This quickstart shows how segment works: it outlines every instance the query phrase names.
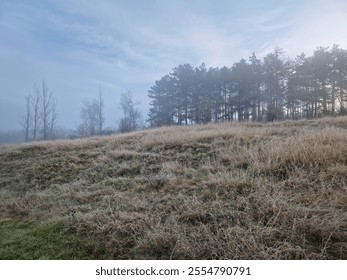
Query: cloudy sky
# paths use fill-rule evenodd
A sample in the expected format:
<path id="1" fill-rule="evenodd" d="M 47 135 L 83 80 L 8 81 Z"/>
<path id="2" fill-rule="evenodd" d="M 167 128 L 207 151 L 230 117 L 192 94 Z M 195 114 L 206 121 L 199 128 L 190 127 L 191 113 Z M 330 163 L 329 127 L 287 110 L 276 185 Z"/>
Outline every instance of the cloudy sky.
<path id="1" fill-rule="evenodd" d="M 75 129 L 79 122 L 79 114 L 82 100 L 97 97 L 99 86 L 102 86 L 105 102 L 106 126 L 115 127 L 120 114 L 117 105 L 121 93 L 131 89 L 135 98 L 142 102 L 141 109 L 145 117 L 149 108 L 147 94 L 148 89 L 159 79 L 181 63 L 189 63 L 194 66 L 199 66 L 203 61 L 209 66 L 230 66 L 242 58 L 248 58 L 254 51 L 260 58 L 277 47 L 284 48 L 288 57 L 294 57 L 303 52 L 310 55 L 317 46 L 331 46 L 335 43 L 347 49 L 347 1 L 341 0 L 158 0 L 0 0 L 0 130 L 20 129 L 18 123 L 24 112 L 24 97 L 33 92 L 34 85 L 45 79 L 48 86 L 54 93 L 57 100 L 58 126 Z"/>

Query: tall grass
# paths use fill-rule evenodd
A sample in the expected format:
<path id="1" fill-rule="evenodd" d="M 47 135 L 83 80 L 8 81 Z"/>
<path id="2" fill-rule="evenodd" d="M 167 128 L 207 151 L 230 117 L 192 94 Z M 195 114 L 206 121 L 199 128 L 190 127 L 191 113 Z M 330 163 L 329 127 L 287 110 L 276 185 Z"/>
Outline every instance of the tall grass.
<path id="1" fill-rule="evenodd" d="M 0 148 L 0 234 L 9 239 L 8 231 L 21 232 L 23 247 L 32 242 L 43 242 L 47 227 L 53 227 L 57 236 L 55 251 L 68 253 L 49 255 L 46 250 L 34 249 L 31 255 L 22 249 L 23 254 L 12 255 L 8 253 L 15 242 L 0 243 L 0 258 L 83 258 L 138 259 L 347 259 L 347 118 L 341 117 L 295 122 L 289 121 L 269 124 L 237 123 L 212 124 L 192 127 L 168 127 L 121 135 L 91 138 L 82 140 L 35 143 Z M 80 251 L 73 255 L 67 248 L 72 237 L 88 247 L 80 246 Z M 35 235 L 36 241 L 30 235 L 31 230 L 43 232 Z M 23 224 L 29 227 L 28 232 L 21 230 Z"/>

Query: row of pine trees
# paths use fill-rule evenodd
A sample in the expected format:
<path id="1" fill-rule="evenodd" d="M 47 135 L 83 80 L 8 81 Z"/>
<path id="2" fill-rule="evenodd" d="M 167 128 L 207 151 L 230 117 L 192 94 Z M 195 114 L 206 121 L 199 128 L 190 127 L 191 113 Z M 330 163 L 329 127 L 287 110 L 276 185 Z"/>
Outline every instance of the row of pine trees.
<path id="1" fill-rule="evenodd" d="M 294 59 L 286 57 L 284 51 L 278 48 L 259 60 L 254 53 L 248 60 L 243 59 L 229 67 L 215 68 L 207 68 L 204 64 L 195 68 L 188 64 L 180 65 L 174 68 L 173 72 L 164 76 L 154 84 L 148 92 L 151 101 L 148 121 L 151 126 L 178 125 L 185 125 L 236 120 L 241 121 L 270 121 L 288 119 L 314 118 L 331 115 L 347 114 L 347 50 L 342 49 L 337 44 L 330 48 L 318 47 L 311 56 L 307 56 L 303 53 Z"/>

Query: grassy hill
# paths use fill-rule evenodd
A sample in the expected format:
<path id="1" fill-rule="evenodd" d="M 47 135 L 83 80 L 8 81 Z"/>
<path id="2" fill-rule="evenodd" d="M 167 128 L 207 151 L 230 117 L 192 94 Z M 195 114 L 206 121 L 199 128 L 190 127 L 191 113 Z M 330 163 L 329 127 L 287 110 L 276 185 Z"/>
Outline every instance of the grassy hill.
<path id="1" fill-rule="evenodd" d="M 188 127 L 169 127 L 127 134 L 70 141 L 57 141 L 0 147 L 0 259 L 347 259 L 347 117 L 267 124 L 249 123 L 227 123 Z"/>

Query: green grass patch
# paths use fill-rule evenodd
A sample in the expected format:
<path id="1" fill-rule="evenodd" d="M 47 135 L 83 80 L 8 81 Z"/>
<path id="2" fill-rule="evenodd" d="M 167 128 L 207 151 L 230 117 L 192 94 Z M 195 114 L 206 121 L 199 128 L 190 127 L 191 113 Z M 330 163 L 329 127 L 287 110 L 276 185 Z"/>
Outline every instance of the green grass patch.
<path id="1" fill-rule="evenodd" d="M 102 249 L 96 250 L 94 245 L 89 241 L 83 240 L 75 235 L 70 233 L 63 232 L 63 223 L 47 224 L 43 225 L 31 223 L 16 222 L 10 221 L 12 222 L 4 222 L 0 223 L 0 260 L 11 259 L 35 260 L 40 259 L 94 259 L 103 258 Z"/>

